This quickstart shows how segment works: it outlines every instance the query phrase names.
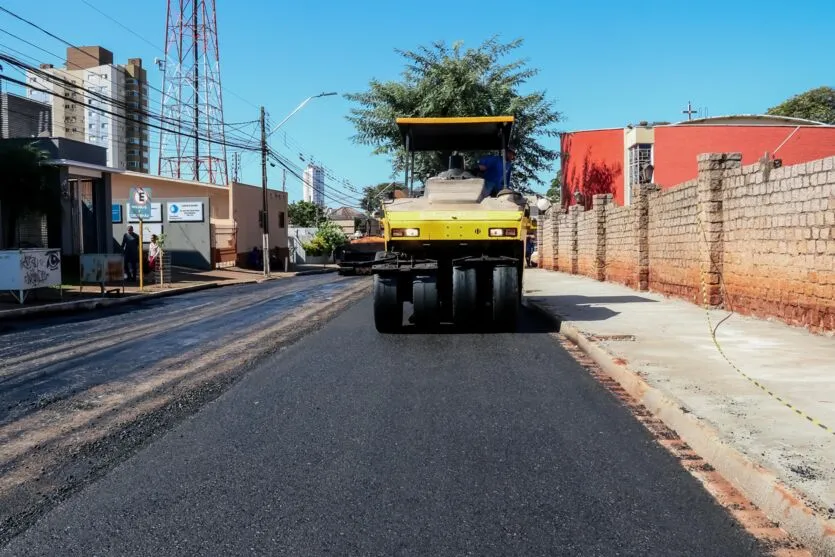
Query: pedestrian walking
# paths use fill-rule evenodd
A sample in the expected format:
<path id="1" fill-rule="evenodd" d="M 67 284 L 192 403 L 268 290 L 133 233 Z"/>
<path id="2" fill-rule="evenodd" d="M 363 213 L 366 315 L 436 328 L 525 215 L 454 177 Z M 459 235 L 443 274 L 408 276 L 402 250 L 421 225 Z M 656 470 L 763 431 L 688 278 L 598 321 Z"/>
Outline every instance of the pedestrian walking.
<path id="1" fill-rule="evenodd" d="M 123 252 L 125 264 L 125 271 L 128 281 L 137 281 L 139 257 L 139 237 L 134 231 L 133 226 L 128 226 L 127 231 L 123 236 L 121 246 Z"/>

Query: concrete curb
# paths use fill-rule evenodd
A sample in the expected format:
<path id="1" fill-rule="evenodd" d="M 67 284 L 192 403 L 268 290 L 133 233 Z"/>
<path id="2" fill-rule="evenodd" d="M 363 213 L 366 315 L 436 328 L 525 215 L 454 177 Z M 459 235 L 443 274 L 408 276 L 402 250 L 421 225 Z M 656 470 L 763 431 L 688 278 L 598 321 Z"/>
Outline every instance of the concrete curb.
<path id="1" fill-rule="evenodd" d="M 816 510 L 804 503 L 803 497 L 779 480 L 775 473 L 754 462 L 740 452 L 723 441 L 718 432 L 697 417 L 683 410 L 682 402 L 645 382 L 642 378 L 572 326 L 566 324 L 535 301 L 523 298 L 523 304 L 558 324 L 558 331 L 586 353 L 604 372 L 615 380 L 635 399 L 673 430 L 705 460 L 755 504 L 772 520 L 803 544 L 816 555 L 835 556 L 835 521 L 819 515 Z"/>
<path id="2" fill-rule="evenodd" d="M 274 277 L 235 281 L 223 281 L 209 282 L 190 286 L 139 294 L 116 298 L 100 298 L 27 307 L 9 310 L 0 311 L 0 322 L 14 320 L 18 321 L 64 314 L 88 312 L 100 309 L 124 305 L 138 304 L 150 300 L 216 288 L 262 283 L 297 276 L 303 276 L 333 273 L 336 269 L 318 269 L 314 270 L 297 272 L 287 277 Z"/>

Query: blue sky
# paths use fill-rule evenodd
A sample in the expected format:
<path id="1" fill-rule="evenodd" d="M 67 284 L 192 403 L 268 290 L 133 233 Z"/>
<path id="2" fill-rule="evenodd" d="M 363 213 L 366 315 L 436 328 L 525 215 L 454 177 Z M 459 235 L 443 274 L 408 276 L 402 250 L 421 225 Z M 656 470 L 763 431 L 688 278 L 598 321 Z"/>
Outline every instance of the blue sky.
<path id="1" fill-rule="evenodd" d="M 437 40 L 458 41 L 474 47 L 495 33 L 505 40 L 526 39 L 518 54 L 541 71 L 528 87 L 546 90 L 564 116 L 562 130 L 617 127 L 642 120 L 679 120 L 688 101 L 712 115 L 762 112 L 792 95 L 820 85 L 835 85 L 835 34 L 830 33 L 835 14 L 833 0 L 807 0 L 795 3 L 761 0 L 683 2 L 646 0 L 642 3 L 609 0 L 527 3 L 520 2 L 424 0 L 418 4 L 391 0 L 280 2 L 265 0 L 217 0 L 225 117 L 231 123 L 257 119 L 259 105 L 265 105 L 273 121 L 278 122 L 306 97 L 326 90 L 342 93 L 364 91 L 370 79 L 397 79 L 403 64 L 394 48 L 409 49 Z M 121 0 L 8 0 L 2 5 L 76 45 L 99 44 L 113 51 L 118 63 L 135 56 L 143 58 L 152 85 L 161 89 L 161 75 L 153 66 L 154 58 L 163 56 L 166 0 L 125 1 Z M 340 180 L 359 188 L 388 179 L 391 171 L 387 159 L 370 155 L 371 148 L 351 143 L 354 130 L 346 118 L 351 104 L 340 96 L 313 100 L 282 128 L 289 137 L 286 145 L 279 132 L 273 146 L 303 166 L 297 154 L 315 158 Z M 56 58 L 0 32 L 0 51 L 18 50 L 42 62 L 62 64 L 66 46 L 1 12 L 0 27 L 57 54 Z M 260 184 L 259 154 L 243 156 L 243 181 Z M 301 197 L 300 180 L 288 175 L 287 186 L 292 201 Z M 140 39 L 95 11 L 88 3 L 132 28 Z M 280 187 L 281 169 L 269 169 L 270 187 Z M 151 110 L 159 112 L 159 98 L 152 98 Z M 19 74 L 5 67 L 5 74 L 19 79 Z"/>

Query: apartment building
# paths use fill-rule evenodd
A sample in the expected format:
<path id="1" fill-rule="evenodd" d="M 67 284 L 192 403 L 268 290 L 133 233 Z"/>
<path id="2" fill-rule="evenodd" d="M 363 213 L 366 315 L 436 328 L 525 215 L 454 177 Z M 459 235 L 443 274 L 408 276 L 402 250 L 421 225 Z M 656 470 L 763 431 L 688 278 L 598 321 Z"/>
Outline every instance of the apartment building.
<path id="1" fill-rule="evenodd" d="M 305 202 L 311 202 L 324 207 L 325 205 L 325 192 L 324 171 L 322 167 L 310 163 L 305 170 L 303 176 L 303 198 Z"/>
<path id="2" fill-rule="evenodd" d="M 67 48 L 67 63 L 65 68 L 58 68 L 44 63 L 40 68 L 48 77 L 30 71 L 27 80 L 27 96 L 31 99 L 50 104 L 52 108 L 52 135 L 80 141 L 107 148 L 107 166 L 147 173 L 149 169 L 148 104 L 147 75 L 140 58 L 131 58 L 126 65 L 114 65 L 112 52 L 99 46 Z"/>

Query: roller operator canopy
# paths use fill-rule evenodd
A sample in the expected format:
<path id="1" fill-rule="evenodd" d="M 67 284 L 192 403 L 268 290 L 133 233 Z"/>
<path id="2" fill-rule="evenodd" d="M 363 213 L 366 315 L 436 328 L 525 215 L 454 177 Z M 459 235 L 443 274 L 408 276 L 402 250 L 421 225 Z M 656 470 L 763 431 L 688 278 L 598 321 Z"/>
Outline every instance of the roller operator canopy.
<path id="1" fill-rule="evenodd" d="M 399 128 L 404 147 L 408 147 L 408 151 L 498 151 L 508 145 L 514 120 L 514 116 L 491 116 L 485 117 L 421 118 L 398 118 L 396 122 Z"/>

